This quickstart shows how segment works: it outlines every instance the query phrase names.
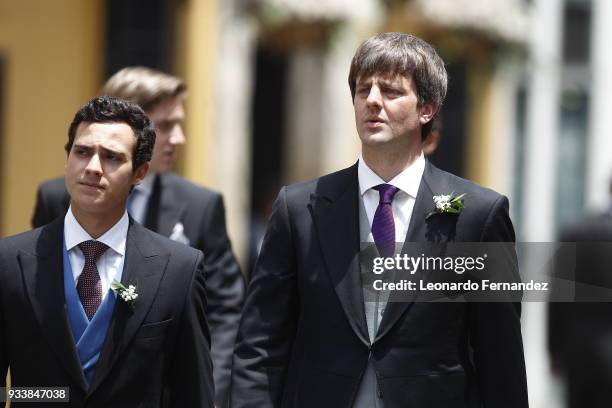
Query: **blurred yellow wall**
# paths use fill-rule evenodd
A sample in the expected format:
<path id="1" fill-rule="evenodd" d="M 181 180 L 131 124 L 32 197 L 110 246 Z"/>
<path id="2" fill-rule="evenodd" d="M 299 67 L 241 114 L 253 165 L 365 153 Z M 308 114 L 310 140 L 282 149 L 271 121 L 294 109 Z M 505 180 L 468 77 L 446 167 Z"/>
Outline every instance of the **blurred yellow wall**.
<path id="1" fill-rule="evenodd" d="M 186 101 L 186 116 L 185 131 L 188 139 L 186 148 L 183 148 L 178 170 L 184 176 L 198 183 L 214 187 L 215 183 L 212 175 L 216 157 L 214 150 L 213 130 L 215 82 L 215 71 L 217 47 L 218 15 L 217 2 L 210 0 L 191 0 L 180 3 L 177 12 L 176 53 L 175 57 L 176 73 L 186 81 L 188 88 L 188 97 Z"/>
<path id="2" fill-rule="evenodd" d="M 466 145 L 463 153 L 467 159 L 465 163 L 465 173 L 467 178 L 485 186 L 493 186 L 495 182 L 495 168 L 489 160 L 490 147 L 492 134 L 490 134 L 492 116 L 491 111 L 491 97 L 492 73 L 490 69 L 482 68 L 478 65 L 468 66 L 467 77 L 467 90 L 469 103 L 467 111 L 468 116 Z"/>
<path id="3" fill-rule="evenodd" d="M 104 47 L 104 0 L 0 0 L 0 56 L 5 62 L 3 106 L 0 134 L 1 139 L 0 208 L 0 236 L 5 236 L 29 229 L 37 185 L 40 181 L 63 174 L 65 159 L 63 146 L 67 138 L 67 129 L 73 115 L 84 102 L 97 92 L 102 80 Z"/>

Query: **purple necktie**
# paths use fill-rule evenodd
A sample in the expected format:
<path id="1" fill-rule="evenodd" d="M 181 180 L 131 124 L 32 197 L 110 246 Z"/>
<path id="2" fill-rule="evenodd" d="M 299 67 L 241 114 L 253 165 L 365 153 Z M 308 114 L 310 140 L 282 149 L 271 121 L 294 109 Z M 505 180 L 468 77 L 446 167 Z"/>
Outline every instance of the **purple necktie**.
<path id="1" fill-rule="evenodd" d="M 87 317 L 91 321 L 102 301 L 102 287 L 96 263 L 97 261 L 108 248 L 108 246 L 101 242 L 92 240 L 82 242 L 78 245 L 85 257 L 85 263 L 77 284 L 77 291 Z"/>
<path id="2" fill-rule="evenodd" d="M 379 203 L 375 213 L 372 225 L 372 234 L 380 255 L 384 257 L 392 257 L 395 251 L 395 228 L 392 207 L 392 202 L 395 195 L 399 190 L 398 188 L 389 184 L 381 184 L 372 188 L 379 192 Z"/>

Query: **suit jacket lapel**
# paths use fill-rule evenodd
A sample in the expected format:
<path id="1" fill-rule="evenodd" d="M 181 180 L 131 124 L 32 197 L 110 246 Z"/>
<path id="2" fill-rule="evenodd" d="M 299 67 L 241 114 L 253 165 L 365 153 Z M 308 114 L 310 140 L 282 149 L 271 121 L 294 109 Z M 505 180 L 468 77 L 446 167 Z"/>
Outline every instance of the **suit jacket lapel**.
<path id="1" fill-rule="evenodd" d="M 62 254 L 63 230 L 63 218 L 59 218 L 42 229 L 36 244 L 36 248 L 20 250 L 18 256 L 24 280 L 34 311 L 42 330 L 52 349 L 57 355 L 59 360 L 78 386 L 84 391 L 87 389 L 86 381 L 79 360 L 67 317 L 65 303 Z"/>
<path id="2" fill-rule="evenodd" d="M 359 239 L 358 187 L 357 164 L 334 177 L 324 178 L 319 180 L 315 196 L 311 197 L 310 207 L 328 270 L 337 295 L 352 328 L 358 337 L 364 344 L 369 345 L 369 338 L 365 318 L 363 293 L 360 274 L 359 255 L 360 246 Z"/>
<path id="3" fill-rule="evenodd" d="M 160 282 L 165 272 L 170 255 L 166 250 L 158 245 L 144 228 L 130 219 L 126 248 L 126 252 L 122 278 L 122 283 L 127 286 L 133 283 L 139 296 L 133 308 L 118 298 L 115 305 L 114 315 L 107 333 L 93 381 L 89 390 L 90 395 L 96 390 L 110 372 L 113 366 L 144 320 L 156 296 Z"/>
<path id="4" fill-rule="evenodd" d="M 425 239 L 427 223 L 426 220 L 427 215 L 433 210 L 433 197 L 434 193 L 431 187 L 430 187 L 432 175 L 431 171 L 432 167 L 430 163 L 426 160 L 426 164 L 418 191 L 406 236 L 405 242 L 417 242 Z"/>
<path id="5" fill-rule="evenodd" d="M 185 211 L 185 205 L 179 201 L 176 195 L 173 191 L 169 178 L 167 174 L 158 174 L 155 180 L 152 193 L 148 203 L 146 216 L 144 225 L 148 228 L 161 234 L 168 237 L 170 236 L 176 223 L 180 221 L 182 213 Z"/>
<path id="6" fill-rule="evenodd" d="M 440 255 L 443 245 L 431 245 L 432 240 L 428 230 L 431 219 L 426 219 L 427 215 L 434 210 L 433 196 L 439 194 L 450 194 L 442 173 L 427 160 L 424 172 L 418 190 L 403 248 L 401 253 L 413 256 L 425 252 L 430 256 Z M 418 291 L 410 291 L 407 296 L 403 294 L 391 293 L 388 305 L 386 307 L 375 341 L 381 338 L 393 327 L 398 320 L 412 305 L 418 295 Z M 422 280 L 427 280 L 430 271 L 425 270 L 421 276 Z M 394 301 L 394 296 L 401 296 L 401 300 Z M 419 242 L 423 244 L 420 250 Z M 432 254 L 432 250 L 437 252 Z"/>

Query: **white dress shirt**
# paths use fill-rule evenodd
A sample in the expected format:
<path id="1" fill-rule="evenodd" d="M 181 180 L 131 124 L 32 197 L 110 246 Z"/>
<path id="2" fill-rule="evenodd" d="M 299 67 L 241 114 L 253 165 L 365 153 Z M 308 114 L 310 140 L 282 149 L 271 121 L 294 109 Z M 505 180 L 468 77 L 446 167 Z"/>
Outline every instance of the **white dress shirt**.
<path id="1" fill-rule="evenodd" d="M 129 223 L 127 211 L 125 211 L 122 217 L 117 223 L 96 240 L 107 245 L 109 248 L 98 260 L 96 264 L 101 281 L 103 301 L 109 291 L 111 283 L 115 280 L 120 282 L 121 280 L 124 262 L 128 227 Z M 69 207 L 64 222 L 64 239 L 69 258 L 75 285 L 76 286 L 83 269 L 85 262 L 85 258 L 81 250 L 78 246 L 82 242 L 93 239 L 83 228 L 78 222 Z"/>
<path id="2" fill-rule="evenodd" d="M 134 187 L 133 191 L 130 194 L 128 201 L 128 210 L 133 219 L 139 223 L 144 224 L 146 213 L 147 205 L 153 189 L 153 185 L 156 174 L 151 172 L 149 172 L 142 181 L 141 183 Z"/>
<path id="3" fill-rule="evenodd" d="M 395 225 L 395 242 L 404 242 L 407 233 L 417 194 L 424 170 L 425 166 L 425 161 L 423 153 L 411 164 L 411 165 L 400 173 L 387 183 L 381 178 L 366 164 L 361 155 L 359 156 L 358 171 L 358 177 L 360 193 L 371 230 L 374 216 L 379 202 L 379 192 L 372 188 L 380 184 L 390 184 L 398 188 L 399 190 L 394 197 L 392 204 L 392 209 Z M 367 242 L 374 242 L 371 231 L 370 231 Z"/>
<path id="4" fill-rule="evenodd" d="M 395 224 L 395 242 L 403 242 L 406 236 L 419 187 L 425 167 L 425 162 L 423 153 L 407 168 L 387 183 L 400 189 L 395 195 L 391 205 Z M 358 178 L 361 200 L 359 210 L 360 242 L 374 242 L 371 230 L 373 220 L 379 201 L 379 192 L 372 188 L 380 184 L 385 184 L 385 181 L 371 170 L 360 155 L 358 166 Z M 384 408 L 385 404 L 380 395 L 380 391 L 373 359 L 369 359 L 368 364 L 353 404 L 353 408 Z M 372 299 L 370 290 L 364 286 L 364 310 L 370 341 L 373 342 L 378 330 L 385 311 L 389 295 L 389 291 L 376 292 L 376 297 Z"/>

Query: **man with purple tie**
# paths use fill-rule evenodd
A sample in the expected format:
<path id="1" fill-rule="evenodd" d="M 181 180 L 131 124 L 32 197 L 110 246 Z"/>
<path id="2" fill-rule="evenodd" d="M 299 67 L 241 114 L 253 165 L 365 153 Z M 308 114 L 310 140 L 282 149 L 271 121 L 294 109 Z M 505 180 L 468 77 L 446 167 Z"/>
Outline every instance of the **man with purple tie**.
<path id="1" fill-rule="evenodd" d="M 383 33 L 366 40 L 356 51 L 350 67 L 349 82 L 362 150 L 356 165 L 305 183 L 284 187 L 279 193 L 250 283 L 234 353 L 231 389 L 231 407 L 324 407 L 389 408 L 422 407 L 433 408 L 466 407 L 524 408 L 528 407 L 525 369 L 520 326 L 520 303 L 491 303 L 392 301 L 382 293 L 372 301 L 367 300 L 360 257 L 361 243 L 372 242 L 381 256 L 393 256 L 396 242 L 514 242 L 515 236 L 508 212 L 508 198 L 436 168 L 423 157 L 422 143 L 446 95 L 447 74 L 442 60 L 431 46 L 415 36 L 399 33 Z M 452 194 L 465 194 L 461 213 L 447 211 L 428 216 L 435 209 L 434 196 Z"/>
<path id="2" fill-rule="evenodd" d="M 150 120 L 139 106 L 121 99 L 106 96 L 92 99 L 76 113 L 68 133 L 65 185 L 71 197 L 67 214 L 43 227 L 0 240 L 0 386 L 4 386 L 7 370 L 10 366 L 12 387 L 68 387 L 70 407 L 212 407 L 214 395 L 209 332 L 205 316 L 206 298 L 205 274 L 202 253 L 145 229 L 128 216 L 125 205 L 130 191 L 143 180 L 148 170 L 155 141 L 155 130 Z M 40 402 L 32 400 L 19 406 L 40 406 Z"/>

